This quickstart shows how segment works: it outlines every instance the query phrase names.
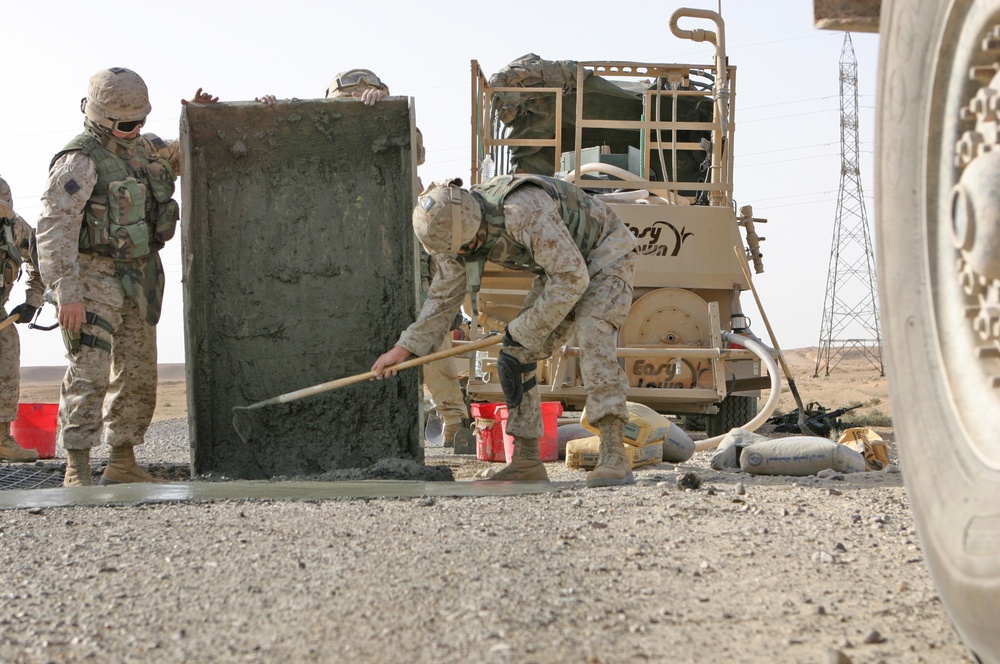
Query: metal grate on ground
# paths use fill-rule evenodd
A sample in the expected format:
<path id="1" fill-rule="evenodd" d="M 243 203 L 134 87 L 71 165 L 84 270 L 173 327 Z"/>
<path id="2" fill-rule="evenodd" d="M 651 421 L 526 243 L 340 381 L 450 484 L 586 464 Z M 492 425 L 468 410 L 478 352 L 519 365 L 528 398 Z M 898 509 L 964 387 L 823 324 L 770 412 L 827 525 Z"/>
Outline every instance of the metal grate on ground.
<path id="1" fill-rule="evenodd" d="M 0 490 L 20 490 L 62 487 L 63 482 L 63 473 L 62 469 L 17 465 L 5 465 L 0 465 Z"/>

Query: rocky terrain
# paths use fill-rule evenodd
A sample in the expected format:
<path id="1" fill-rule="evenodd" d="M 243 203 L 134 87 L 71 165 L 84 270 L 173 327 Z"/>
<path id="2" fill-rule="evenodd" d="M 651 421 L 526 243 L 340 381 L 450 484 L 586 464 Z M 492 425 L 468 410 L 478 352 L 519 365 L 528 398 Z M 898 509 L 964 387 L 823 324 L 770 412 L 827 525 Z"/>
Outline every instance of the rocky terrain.
<path id="1" fill-rule="evenodd" d="M 228 500 L 114 504 L 101 507 L 25 507 L 0 511 L 0 662 L 136 661 L 181 662 L 612 662 L 971 662 L 938 599 L 925 567 L 898 463 L 887 471 L 816 477 L 765 477 L 710 469 L 711 452 L 700 452 L 683 464 L 659 464 L 636 469 L 636 485 L 588 490 L 583 472 L 548 463 L 551 484 L 529 494 L 468 497 L 356 498 L 322 497 L 306 500 Z M 828 377 L 811 378 L 815 357 L 806 349 L 786 353 L 803 399 L 836 408 L 862 402 L 866 411 L 890 415 L 884 378 L 863 362 L 842 365 Z M 187 455 L 182 381 L 161 384 L 161 409 L 140 456 L 160 470 L 183 467 Z M 461 483 L 494 464 L 428 447 L 427 464 L 448 466 Z M 891 427 L 877 428 L 897 461 Z"/>

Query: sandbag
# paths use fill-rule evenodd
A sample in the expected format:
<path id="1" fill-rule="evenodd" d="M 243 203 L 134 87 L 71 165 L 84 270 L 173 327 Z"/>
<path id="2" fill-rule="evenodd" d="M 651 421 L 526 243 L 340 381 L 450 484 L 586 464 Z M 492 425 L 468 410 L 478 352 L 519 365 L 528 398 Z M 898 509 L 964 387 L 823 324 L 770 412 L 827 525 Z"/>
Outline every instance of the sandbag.
<path id="1" fill-rule="evenodd" d="M 746 448 L 754 444 L 771 440 L 766 437 L 742 428 L 734 428 L 726 434 L 716 449 L 710 464 L 713 469 L 721 471 L 726 470 L 741 470 L 740 459 L 741 455 Z"/>
<path id="2" fill-rule="evenodd" d="M 755 443 L 745 448 L 740 456 L 740 466 L 743 471 L 753 474 L 802 476 L 813 475 L 827 468 L 846 473 L 865 471 L 866 466 L 864 457 L 859 453 L 845 446 L 824 438 L 804 436 L 796 436 Z"/>
<path id="3" fill-rule="evenodd" d="M 629 413 L 629 421 L 625 424 L 624 437 L 624 443 L 640 447 L 646 444 L 666 439 L 671 426 L 670 420 L 665 416 L 658 413 L 651 408 L 640 403 L 626 402 Z M 600 433 L 598 428 L 591 423 L 587 416 L 586 408 L 584 408 L 580 424 L 595 434 Z"/>
<path id="4" fill-rule="evenodd" d="M 691 458 L 695 451 L 696 445 L 690 436 L 674 422 L 670 421 L 670 426 L 667 436 L 662 445 L 663 449 L 662 460 L 667 462 L 676 463 L 681 463 Z"/>
<path id="5" fill-rule="evenodd" d="M 569 440 L 566 449 L 566 468 L 590 470 L 596 467 L 599 456 L 600 440 L 599 436 Z M 659 463 L 662 459 L 662 441 L 658 441 L 641 447 L 628 444 L 624 446 L 631 463 L 632 468 Z"/>

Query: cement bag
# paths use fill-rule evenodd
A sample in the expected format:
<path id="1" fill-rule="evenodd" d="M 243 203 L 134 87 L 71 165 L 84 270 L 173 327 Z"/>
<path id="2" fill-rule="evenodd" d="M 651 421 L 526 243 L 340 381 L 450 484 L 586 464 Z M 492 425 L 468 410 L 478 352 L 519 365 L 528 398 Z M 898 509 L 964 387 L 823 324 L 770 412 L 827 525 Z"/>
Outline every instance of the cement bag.
<path id="1" fill-rule="evenodd" d="M 662 460 L 667 462 L 676 463 L 681 463 L 690 459 L 694 453 L 696 445 L 689 435 L 675 423 L 671 421 L 668 434 L 662 445 L 663 449 Z"/>
<path id="2" fill-rule="evenodd" d="M 740 457 L 740 465 L 743 471 L 753 474 L 801 476 L 813 475 L 825 469 L 830 469 L 846 473 L 864 471 L 866 467 L 864 457 L 859 453 L 825 438 L 802 436 L 796 436 L 759 442 L 746 447 Z"/>
<path id="3" fill-rule="evenodd" d="M 629 413 L 629 421 L 625 424 L 624 439 L 625 443 L 639 447 L 658 441 L 662 441 L 667 438 L 671 423 L 668 418 L 658 413 L 651 408 L 642 404 L 627 402 L 627 406 Z M 590 423 L 587 416 L 586 408 L 584 408 L 580 423 L 593 433 L 600 434 L 598 428 Z"/>
<path id="4" fill-rule="evenodd" d="M 748 447 L 754 444 L 771 440 L 766 437 L 742 428 L 734 428 L 727 433 L 718 446 L 710 464 L 713 469 L 721 471 L 726 470 L 741 470 L 740 459 L 742 452 Z"/>
<path id="5" fill-rule="evenodd" d="M 844 431 L 836 442 L 862 454 L 865 460 L 868 470 L 881 470 L 890 464 L 886 444 L 875 431 L 867 427 L 854 427 Z"/>
<path id="6" fill-rule="evenodd" d="M 599 456 L 600 440 L 599 436 L 569 440 L 566 447 L 566 468 L 592 470 L 597 464 Z M 624 446 L 631 463 L 632 468 L 659 463 L 662 458 L 662 440 L 640 447 L 629 444 Z"/>

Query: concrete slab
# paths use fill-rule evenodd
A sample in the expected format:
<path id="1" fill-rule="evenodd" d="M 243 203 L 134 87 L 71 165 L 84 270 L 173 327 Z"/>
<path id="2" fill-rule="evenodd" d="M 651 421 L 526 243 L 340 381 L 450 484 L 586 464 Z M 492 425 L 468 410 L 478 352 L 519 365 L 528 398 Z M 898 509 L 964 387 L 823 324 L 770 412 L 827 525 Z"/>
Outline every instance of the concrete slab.
<path id="1" fill-rule="evenodd" d="M 287 404 L 267 407 L 242 416 L 250 434 L 244 442 L 233 426 L 233 408 L 368 370 L 376 357 L 391 347 L 401 330 L 414 319 L 418 294 L 416 249 L 410 221 L 416 183 L 413 110 L 408 98 L 387 98 L 371 108 L 354 99 L 290 101 L 271 107 L 251 102 L 187 105 L 181 117 L 181 140 L 186 159 L 182 176 L 186 358 L 193 473 L 248 479 L 313 475 L 341 468 L 367 467 L 379 459 L 396 458 L 422 462 L 419 372 L 410 370 L 394 380 L 364 383 Z"/>
<path id="2" fill-rule="evenodd" d="M 169 503 L 226 500 L 321 500 L 342 498 L 407 497 L 472 497 L 530 495 L 585 488 L 584 482 L 564 483 L 538 482 L 499 482 L 487 481 L 453 482 L 390 480 L 363 480 L 324 482 L 302 481 L 273 482 L 261 481 L 206 482 L 182 482 L 162 484 L 141 483 L 103 486 L 0 491 L 0 510 L 80 506 Z"/>

